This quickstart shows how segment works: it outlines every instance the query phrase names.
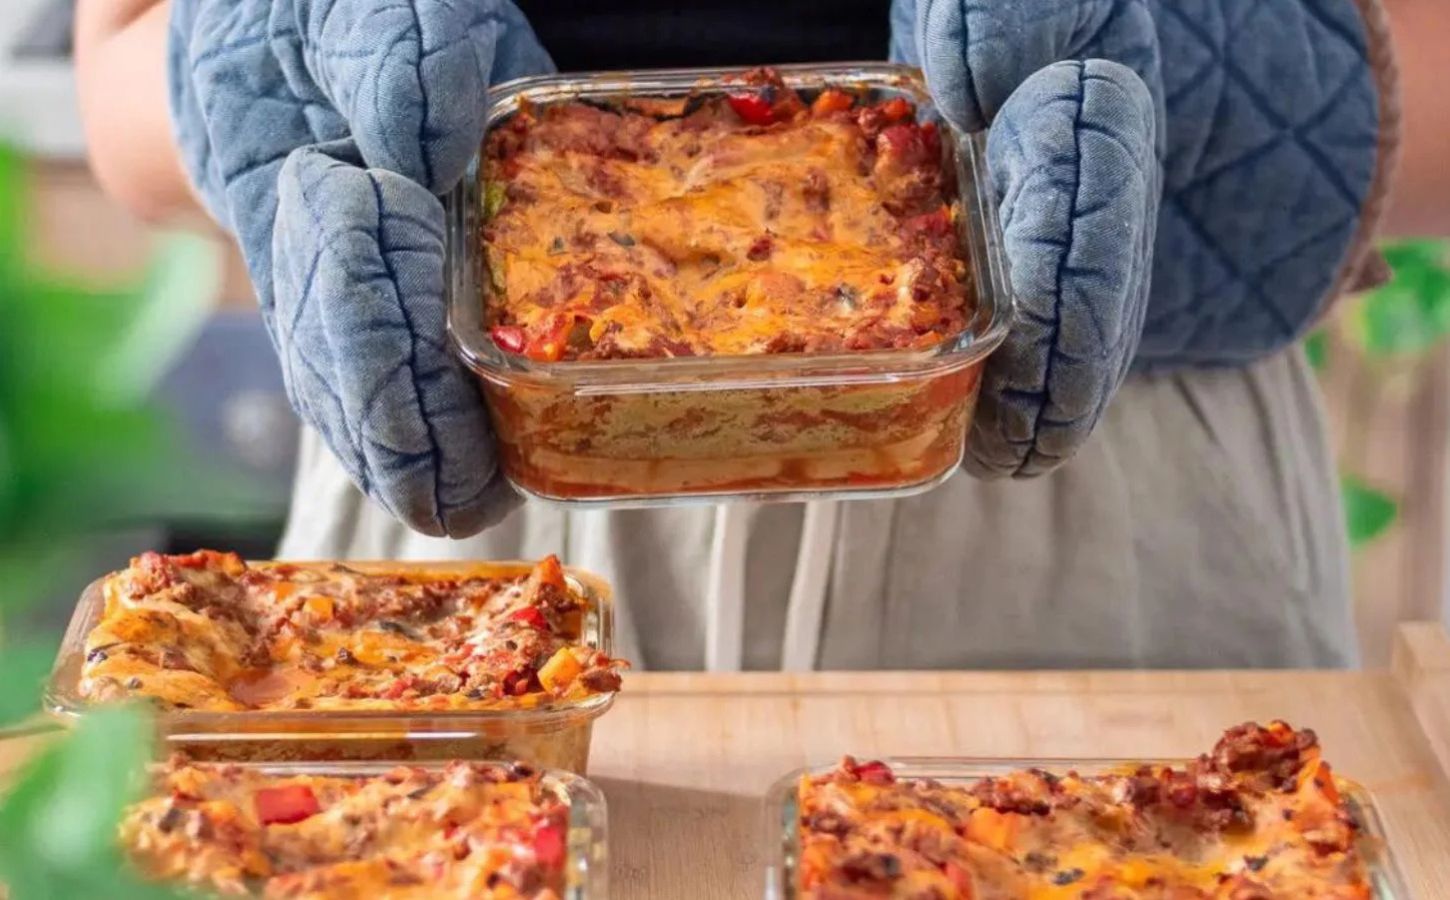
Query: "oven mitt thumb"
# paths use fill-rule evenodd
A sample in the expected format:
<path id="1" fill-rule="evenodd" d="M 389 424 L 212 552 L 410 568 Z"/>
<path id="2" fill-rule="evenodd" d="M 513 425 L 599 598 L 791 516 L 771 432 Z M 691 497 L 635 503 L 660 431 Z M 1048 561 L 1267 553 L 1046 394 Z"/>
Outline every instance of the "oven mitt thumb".
<path id="1" fill-rule="evenodd" d="M 1377 3 L 1354 0 L 1206 0 L 1193 4 L 1131 0 L 894 0 L 893 56 L 922 66 L 937 106 L 956 124 L 971 131 L 989 127 L 988 153 L 1018 308 L 1012 335 L 988 364 L 966 467 L 978 475 L 1031 475 L 1050 470 L 1085 441 L 1126 372 L 1244 364 L 1286 347 L 1307 331 L 1362 264 L 1396 133 L 1386 30 Z"/>
<path id="2" fill-rule="evenodd" d="M 235 234 L 242 248 L 295 410 L 323 439 L 361 490 L 410 527 L 429 535 L 470 536 L 503 516 L 518 501 L 497 476 L 489 422 L 476 387 L 449 352 L 445 330 L 441 194 L 461 178 L 482 137 L 485 92 L 490 83 L 553 68 L 517 7 L 501 0 L 173 0 L 169 60 L 174 126 L 190 176 L 216 219 Z"/>
<path id="3" fill-rule="evenodd" d="M 923 67 L 937 107 L 957 127 L 972 132 L 988 128 L 988 169 L 999 203 L 1016 315 L 1005 343 L 988 361 L 964 467 L 980 477 L 1038 475 L 1068 459 L 1088 436 L 1127 373 L 1139 342 L 1147 300 L 1160 179 L 1155 143 L 1160 132 L 1156 36 L 1141 3 L 1081 3 L 1076 0 L 995 0 L 985 3 L 919 0 L 919 9 L 899 1 L 893 11 L 895 54 Z"/>

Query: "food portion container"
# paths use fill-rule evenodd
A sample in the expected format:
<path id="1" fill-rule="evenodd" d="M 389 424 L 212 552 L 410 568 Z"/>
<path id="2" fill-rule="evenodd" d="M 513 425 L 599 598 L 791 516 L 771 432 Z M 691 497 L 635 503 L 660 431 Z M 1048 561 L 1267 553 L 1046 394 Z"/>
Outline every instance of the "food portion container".
<path id="1" fill-rule="evenodd" d="M 919 70 L 885 63 L 781 66 L 775 70 L 807 101 L 830 85 L 858 91 L 868 103 L 903 96 L 917 105 L 919 118 L 938 120 L 949 179 L 957 185 L 957 229 L 970 270 L 969 325 L 959 336 L 929 349 L 540 362 L 497 348 L 484 325 L 491 287 L 483 250 L 484 189 L 479 161 L 446 200 L 449 333 L 464 362 L 479 376 L 495 428 L 503 472 L 515 487 L 538 498 L 576 505 L 658 505 L 692 500 L 749 499 L 816 499 L 900 496 L 925 490 L 945 480 L 961 462 L 986 356 L 1004 340 L 1011 312 L 999 225 L 987 181 L 983 138 L 958 131 L 936 115 Z M 740 69 L 703 69 L 533 77 L 498 85 L 488 93 L 487 127 L 502 124 L 525 103 L 536 106 L 578 100 L 609 104 L 632 98 L 680 98 L 726 92 Z"/>
<path id="2" fill-rule="evenodd" d="M 201 761 L 321 761 L 518 760 L 543 768 L 585 773 L 594 721 L 612 706 L 612 692 L 530 708 L 477 710 L 263 710 L 231 711 L 165 710 L 157 716 L 161 749 Z M 92 583 L 81 597 L 63 640 L 44 697 L 45 710 L 63 722 L 83 714 L 94 704 L 78 693 L 87 636 L 104 614 L 103 579 Z M 572 587 L 590 600 L 579 641 L 609 654 L 613 638 L 612 593 L 607 583 L 595 575 L 567 566 L 564 571 Z M 507 577 L 526 575 L 533 565 L 527 562 L 449 563 L 348 562 L 349 567 L 366 572 L 422 572 L 454 576 Z"/>
<path id="3" fill-rule="evenodd" d="M 1003 776 L 1025 769 L 1038 769 L 1058 775 L 1073 771 L 1086 776 L 1132 770 L 1146 763 L 1183 768 L 1190 760 L 1038 759 L 989 759 L 929 757 L 890 757 L 881 759 L 900 780 L 930 779 L 946 785 L 967 786 L 986 778 Z M 794 900 L 798 895 L 797 865 L 800 853 L 798 790 L 801 777 L 827 774 L 835 769 L 835 764 L 798 770 L 774 783 L 767 796 L 767 849 L 766 896 L 770 900 Z M 1361 829 L 1359 849 L 1365 860 L 1375 900 L 1410 900 L 1394 858 L 1382 822 L 1367 790 L 1355 782 L 1335 776 L 1339 789 Z"/>
<path id="4" fill-rule="evenodd" d="M 605 797 L 598 787 L 583 777 L 568 771 L 545 770 L 542 781 L 544 789 L 568 807 L 569 814 L 564 867 L 565 900 L 603 900 L 608 896 L 607 809 Z M 443 769 L 442 763 L 416 763 L 413 759 L 370 762 L 240 763 L 240 767 L 266 775 L 282 778 L 305 776 L 337 778 L 362 778 L 384 774 L 399 765 L 414 765 L 427 770 Z"/>

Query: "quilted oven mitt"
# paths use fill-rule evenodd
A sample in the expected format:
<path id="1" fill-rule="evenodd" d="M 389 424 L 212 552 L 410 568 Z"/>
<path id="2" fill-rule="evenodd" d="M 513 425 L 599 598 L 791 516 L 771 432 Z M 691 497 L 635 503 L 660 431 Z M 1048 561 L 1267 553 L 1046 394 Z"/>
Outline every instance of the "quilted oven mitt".
<path id="1" fill-rule="evenodd" d="M 238 237 L 280 360 L 291 404 L 317 430 L 360 488 L 400 520 L 427 534 L 471 535 L 502 516 L 518 501 L 495 474 L 488 420 L 475 384 L 452 358 L 446 341 L 443 296 L 443 210 L 436 196 L 460 179 L 483 134 L 483 96 L 490 83 L 553 68 L 521 13 L 510 0 L 173 0 L 169 60 L 172 113 L 185 164 L 212 215 Z"/>
<path id="2" fill-rule="evenodd" d="M 1393 131 L 1393 115 L 1379 103 L 1388 64 L 1374 58 L 1386 44 L 1375 0 L 894 0 L 892 56 L 922 66 L 941 112 L 967 131 L 989 127 L 988 164 L 998 197 L 1017 311 L 1012 333 L 987 367 L 966 466 L 977 476 L 1030 476 L 1050 470 L 1084 442 L 1128 371 L 1245 363 L 1285 346 L 1305 331 L 1360 264 L 1385 166 L 1380 135 Z"/>

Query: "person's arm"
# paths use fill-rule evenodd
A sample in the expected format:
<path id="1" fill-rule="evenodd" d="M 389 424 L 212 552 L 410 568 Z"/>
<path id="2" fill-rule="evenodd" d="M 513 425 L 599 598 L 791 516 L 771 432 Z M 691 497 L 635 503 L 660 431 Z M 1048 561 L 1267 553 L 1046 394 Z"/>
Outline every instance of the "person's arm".
<path id="1" fill-rule="evenodd" d="M 1398 171 L 1391 193 L 1391 203 L 1381 232 L 1389 236 L 1425 235 L 1450 236 L 1450 91 L 1445 91 L 1446 53 L 1450 43 L 1450 23 L 1443 0 L 1387 0 L 1386 6 L 1395 43 L 1403 108 L 1403 142 Z"/>
<path id="2" fill-rule="evenodd" d="M 137 215 L 152 222 L 196 214 L 198 207 L 183 168 L 170 123 L 166 68 L 169 0 L 79 0 L 76 12 L 75 43 L 77 87 L 91 168 L 106 193 Z"/>

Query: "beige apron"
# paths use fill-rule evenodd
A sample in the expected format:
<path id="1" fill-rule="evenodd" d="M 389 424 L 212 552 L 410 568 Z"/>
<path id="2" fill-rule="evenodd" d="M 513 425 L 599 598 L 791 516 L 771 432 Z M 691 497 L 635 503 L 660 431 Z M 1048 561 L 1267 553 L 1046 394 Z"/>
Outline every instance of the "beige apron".
<path id="1" fill-rule="evenodd" d="M 409 531 L 359 494 L 313 433 L 304 434 L 290 522 L 279 554 L 285 558 L 518 558 L 554 553 L 613 580 L 619 603 L 619 651 L 645 669 L 1344 666 L 1356 662 L 1343 525 L 1317 388 L 1297 348 L 1247 368 L 1133 377 L 1126 383 L 1090 443 L 1062 470 L 1034 481 L 982 483 L 959 474 L 929 493 L 901 500 L 571 512 L 532 501 L 495 528 L 464 542 L 433 539 Z"/>

